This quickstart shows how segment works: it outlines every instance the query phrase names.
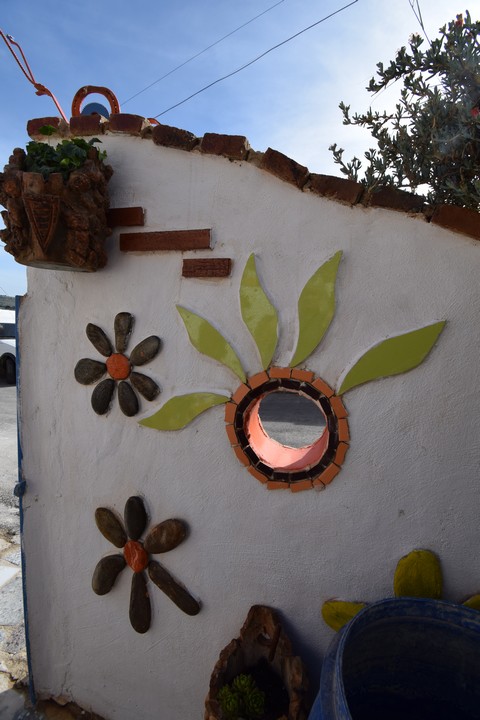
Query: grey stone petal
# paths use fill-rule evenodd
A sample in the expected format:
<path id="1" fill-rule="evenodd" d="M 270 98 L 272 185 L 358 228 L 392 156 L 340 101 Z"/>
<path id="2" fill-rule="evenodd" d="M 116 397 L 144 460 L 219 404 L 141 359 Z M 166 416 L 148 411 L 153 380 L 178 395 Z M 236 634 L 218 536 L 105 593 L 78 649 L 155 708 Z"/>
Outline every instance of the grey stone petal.
<path id="1" fill-rule="evenodd" d="M 89 323 L 86 328 L 86 333 L 88 338 L 98 352 L 105 357 L 109 357 L 113 351 L 110 341 L 102 329 L 91 323 Z"/>
<path id="2" fill-rule="evenodd" d="M 130 356 L 130 361 L 133 366 L 140 366 L 152 360 L 159 352 L 161 345 L 161 341 L 159 337 L 155 336 L 150 336 L 138 344 L 133 350 Z"/>
<path id="3" fill-rule="evenodd" d="M 143 374 L 135 372 L 132 372 L 129 379 L 134 388 L 148 401 L 153 401 L 160 393 L 160 388 L 152 379 Z"/>
<path id="4" fill-rule="evenodd" d="M 112 379 L 105 379 L 96 386 L 92 394 L 91 403 L 93 410 L 99 415 L 104 415 L 108 410 L 112 400 L 115 387 L 115 381 Z"/>
<path id="5" fill-rule="evenodd" d="M 151 580 L 185 613 L 192 616 L 197 614 L 200 610 L 200 604 L 191 596 L 189 592 L 174 579 L 163 566 L 152 560 L 148 566 L 148 572 Z"/>
<path id="6" fill-rule="evenodd" d="M 77 365 L 75 366 L 74 373 L 76 380 L 83 385 L 87 385 L 97 381 L 106 373 L 106 367 L 105 363 L 85 358 L 78 361 Z"/>
<path id="7" fill-rule="evenodd" d="M 175 548 L 185 539 L 187 532 L 186 525 L 181 520 L 173 519 L 168 519 L 152 528 L 147 535 L 144 545 L 146 552 L 155 554 L 167 552 Z"/>
<path id="8" fill-rule="evenodd" d="M 134 318 L 129 312 L 121 312 L 116 315 L 114 323 L 115 343 L 116 351 L 119 353 L 124 353 L 127 347 L 130 336 L 133 328 Z"/>
<path id="9" fill-rule="evenodd" d="M 126 562 L 123 555 L 112 555 L 103 558 L 98 562 L 93 573 L 92 584 L 93 591 L 98 595 L 105 595 L 111 590 L 119 574 L 125 566 Z"/>
<path id="10" fill-rule="evenodd" d="M 139 633 L 144 633 L 148 631 L 151 621 L 151 607 L 144 572 L 134 573 L 132 579 L 130 602 L 129 616 L 131 624 L 134 630 Z"/>
<path id="11" fill-rule="evenodd" d="M 96 509 L 95 514 L 95 521 L 99 530 L 105 538 L 118 548 L 122 548 L 127 543 L 127 536 L 119 518 L 108 508 L 101 507 Z"/>
<path id="12" fill-rule="evenodd" d="M 138 400 L 134 392 L 129 383 L 123 381 L 119 383 L 118 390 L 118 397 L 120 408 L 125 415 L 130 417 L 135 415 L 139 409 L 139 405 Z"/>
<path id="13" fill-rule="evenodd" d="M 127 500 L 124 511 L 124 517 L 125 525 L 129 538 L 133 540 L 138 540 L 144 532 L 147 522 L 147 516 L 144 504 L 142 498 L 138 496 L 132 496 Z"/>

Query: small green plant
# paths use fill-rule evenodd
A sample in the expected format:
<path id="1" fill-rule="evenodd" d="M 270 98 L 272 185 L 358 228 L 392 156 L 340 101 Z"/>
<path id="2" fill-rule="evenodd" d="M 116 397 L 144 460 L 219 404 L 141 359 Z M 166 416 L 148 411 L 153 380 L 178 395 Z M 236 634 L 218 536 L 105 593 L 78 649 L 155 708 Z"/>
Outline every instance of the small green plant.
<path id="1" fill-rule="evenodd" d="M 98 138 L 93 138 L 87 141 L 82 138 L 65 139 L 55 147 L 42 142 L 31 141 L 27 144 L 25 164 L 25 171 L 41 173 L 46 180 L 51 173 L 62 173 L 64 180 L 68 179 L 70 173 L 84 165 L 96 143 L 102 143 Z M 48 136 L 55 132 L 55 128 L 47 125 L 40 129 L 41 133 Z M 99 160 L 103 161 L 106 157 L 106 151 L 101 152 L 97 150 Z"/>
<path id="2" fill-rule="evenodd" d="M 370 109 L 364 114 L 350 114 L 350 106 L 340 102 L 344 125 L 355 125 L 367 128 L 378 145 L 365 153 L 366 165 L 363 178 L 359 174 L 363 163 L 355 156 L 349 163 L 343 160 L 343 149 L 334 144 L 330 147 L 334 160 L 349 179 L 362 182 L 370 193 L 380 186 L 392 186 L 413 191 L 427 192 L 427 199 L 431 204 L 446 203 L 479 210 L 480 203 L 480 22 L 473 22 L 467 10 L 465 18 L 461 15 L 440 30 L 440 36 L 423 48 L 424 40 L 416 33 L 410 37 L 409 48 L 402 47 L 388 66 L 378 63 L 377 78 L 371 78 L 367 91 L 376 94 L 397 81 L 404 83 L 394 112 L 381 112 Z"/>
<path id="3" fill-rule="evenodd" d="M 265 693 L 258 688 L 252 676 L 245 674 L 239 674 L 230 685 L 226 685 L 221 688 L 218 694 L 218 700 L 226 720 L 259 720 L 264 716 L 265 702 Z"/>

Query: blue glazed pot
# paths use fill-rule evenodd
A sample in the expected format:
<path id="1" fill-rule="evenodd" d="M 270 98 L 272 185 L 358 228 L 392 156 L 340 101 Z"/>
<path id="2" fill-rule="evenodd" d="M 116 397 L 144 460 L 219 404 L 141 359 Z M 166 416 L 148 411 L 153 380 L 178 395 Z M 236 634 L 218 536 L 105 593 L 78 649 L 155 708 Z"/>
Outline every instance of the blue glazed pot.
<path id="1" fill-rule="evenodd" d="M 376 603 L 364 609 L 339 632 L 330 646 L 322 668 L 321 686 L 308 720 L 480 720 L 480 612 L 461 606 L 435 600 L 411 598 L 393 598 Z"/>

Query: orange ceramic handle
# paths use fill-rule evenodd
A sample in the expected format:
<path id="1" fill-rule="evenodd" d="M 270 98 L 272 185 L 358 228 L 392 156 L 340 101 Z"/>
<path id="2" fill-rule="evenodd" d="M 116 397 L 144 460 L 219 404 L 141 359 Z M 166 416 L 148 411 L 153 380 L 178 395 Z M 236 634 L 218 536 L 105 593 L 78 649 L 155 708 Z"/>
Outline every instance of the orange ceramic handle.
<path id="1" fill-rule="evenodd" d="M 75 95 L 72 102 L 72 116 L 79 116 L 81 113 L 81 106 L 86 97 L 90 94 L 94 93 L 103 95 L 108 101 L 110 105 L 110 109 L 112 114 L 120 113 L 120 105 L 114 93 L 109 89 L 104 87 L 87 85 L 79 89 Z"/>

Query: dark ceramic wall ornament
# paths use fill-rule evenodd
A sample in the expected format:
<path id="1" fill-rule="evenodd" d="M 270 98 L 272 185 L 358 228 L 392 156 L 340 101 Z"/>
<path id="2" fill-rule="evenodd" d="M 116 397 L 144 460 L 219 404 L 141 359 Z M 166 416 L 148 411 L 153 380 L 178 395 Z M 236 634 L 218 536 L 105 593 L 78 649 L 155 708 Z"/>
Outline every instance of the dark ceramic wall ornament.
<path id="1" fill-rule="evenodd" d="M 158 385 L 149 377 L 141 373 L 134 371 L 135 367 L 144 365 L 153 359 L 161 349 L 161 340 L 156 336 L 150 336 L 135 346 L 128 358 L 125 354 L 133 327 L 134 319 L 129 312 L 121 312 L 116 315 L 114 323 L 115 349 L 102 328 L 90 323 L 86 326 L 86 335 L 99 354 L 106 358 L 105 362 L 84 358 L 77 363 L 74 372 L 76 380 L 81 384 L 89 385 L 101 380 L 94 389 L 91 400 L 92 407 L 98 415 L 105 415 L 110 408 L 116 386 L 118 385 L 118 398 L 121 411 L 127 416 L 133 416 L 139 411 L 139 401 L 133 388 L 148 401 L 154 400 L 160 392 Z M 107 373 L 109 377 L 102 380 L 100 379 Z"/>
<path id="2" fill-rule="evenodd" d="M 97 595 L 105 595 L 112 589 L 119 574 L 128 565 L 133 571 L 130 599 L 129 617 L 133 629 L 139 633 L 147 632 L 151 623 L 151 609 L 145 569 L 150 579 L 185 613 L 192 616 L 200 612 L 200 604 L 161 564 L 154 560 L 150 559 L 149 555 L 164 553 L 174 549 L 186 538 L 187 528 L 183 521 L 176 519 L 168 519 L 150 529 L 143 542 L 139 540 L 145 531 L 147 523 L 147 515 L 142 498 L 138 496 L 131 496 L 126 503 L 124 513 L 124 524 L 110 509 L 101 507 L 95 511 L 95 520 L 98 528 L 104 537 L 116 547 L 123 548 L 123 554 L 110 555 L 103 558 L 96 565 L 92 580 L 92 588 Z"/>

